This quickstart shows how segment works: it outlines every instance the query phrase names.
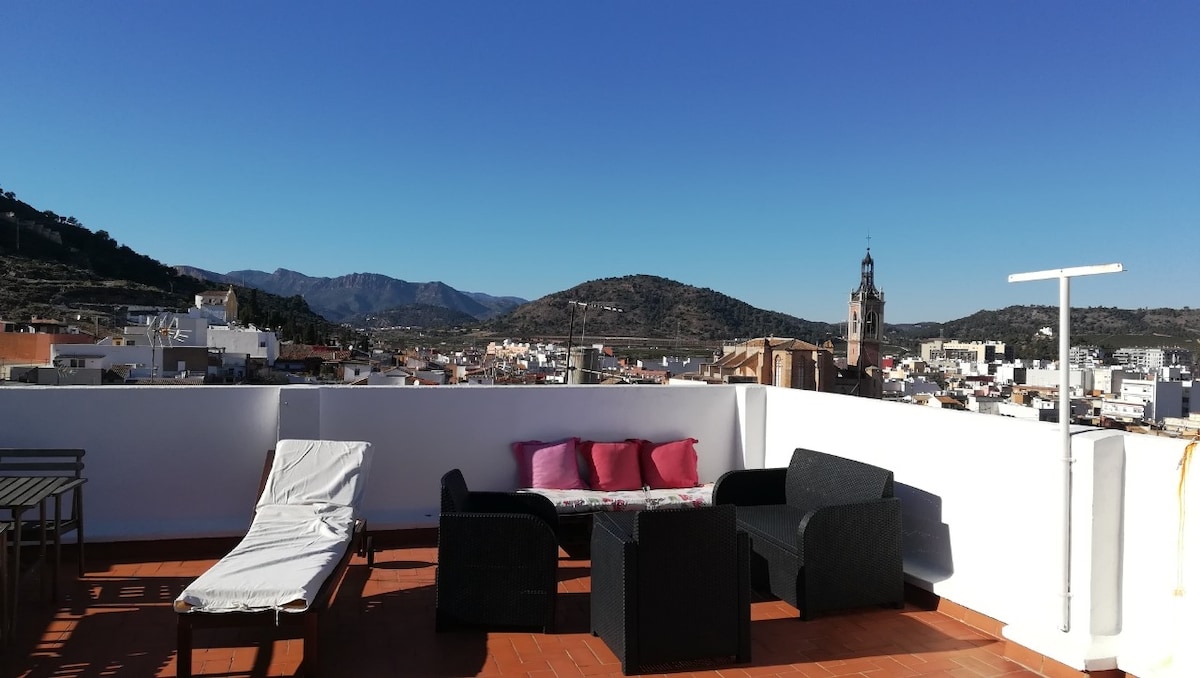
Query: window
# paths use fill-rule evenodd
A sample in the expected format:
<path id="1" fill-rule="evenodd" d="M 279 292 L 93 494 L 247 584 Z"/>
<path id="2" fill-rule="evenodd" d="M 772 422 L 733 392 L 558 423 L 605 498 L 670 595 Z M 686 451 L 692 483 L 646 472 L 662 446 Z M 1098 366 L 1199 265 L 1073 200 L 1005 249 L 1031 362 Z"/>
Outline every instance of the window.
<path id="1" fill-rule="evenodd" d="M 783 366 L 783 356 L 776 356 L 774 362 L 774 372 L 772 384 L 776 386 L 782 386 Z"/>

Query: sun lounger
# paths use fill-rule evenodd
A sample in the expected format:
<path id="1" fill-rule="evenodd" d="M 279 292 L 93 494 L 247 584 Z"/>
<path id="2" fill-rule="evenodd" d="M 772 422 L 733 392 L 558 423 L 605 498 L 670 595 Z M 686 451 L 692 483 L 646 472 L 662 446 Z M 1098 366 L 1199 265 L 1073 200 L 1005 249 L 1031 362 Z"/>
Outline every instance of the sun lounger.
<path id="1" fill-rule="evenodd" d="M 280 440 L 274 455 L 249 529 L 239 545 L 179 594 L 174 606 L 178 614 L 178 676 L 190 676 L 192 629 L 197 626 L 221 626 L 304 621 L 304 669 L 309 676 L 317 674 L 318 613 L 326 607 L 345 572 L 354 548 L 352 542 L 362 539 L 363 521 L 356 516 L 370 465 L 371 443 L 338 441 Z"/>

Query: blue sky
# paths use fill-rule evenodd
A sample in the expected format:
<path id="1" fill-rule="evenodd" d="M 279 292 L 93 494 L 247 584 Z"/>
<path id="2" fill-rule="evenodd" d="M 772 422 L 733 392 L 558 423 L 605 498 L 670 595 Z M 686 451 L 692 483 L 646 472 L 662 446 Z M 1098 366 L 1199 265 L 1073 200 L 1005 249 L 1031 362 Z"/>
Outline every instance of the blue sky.
<path id="1" fill-rule="evenodd" d="M 287 268 L 319 277 L 369 271 L 416 282 L 440 280 L 462 290 L 536 298 L 595 278 L 648 273 L 719 291 L 760 307 L 829 322 L 843 319 L 869 234 L 890 323 L 949 319 L 1014 304 L 1058 304 L 1054 282 L 1008 284 L 1008 273 L 1121 261 L 1127 272 L 1079 280 L 1071 287 L 1074 306 L 1198 306 L 1196 245 L 1200 234 L 1200 3 L 1192 1 L 699 2 L 161 2 L 120 2 L 3 3 L 5 37 L 0 65 L 0 186 L 35 206 L 75 218 L 160 261 L 220 271 Z"/>

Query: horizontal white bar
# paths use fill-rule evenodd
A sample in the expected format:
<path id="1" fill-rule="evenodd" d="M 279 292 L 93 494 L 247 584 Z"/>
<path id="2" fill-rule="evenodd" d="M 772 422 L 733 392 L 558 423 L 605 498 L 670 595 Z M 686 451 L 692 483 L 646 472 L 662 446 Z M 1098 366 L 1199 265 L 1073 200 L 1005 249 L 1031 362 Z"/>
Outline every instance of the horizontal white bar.
<path id="1" fill-rule="evenodd" d="M 1088 275 L 1122 272 L 1124 268 L 1120 262 L 1109 264 L 1075 267 L 1024 273 L 1010 274 L 1007 282 L 1017 282 L 1065 278 Z"/>

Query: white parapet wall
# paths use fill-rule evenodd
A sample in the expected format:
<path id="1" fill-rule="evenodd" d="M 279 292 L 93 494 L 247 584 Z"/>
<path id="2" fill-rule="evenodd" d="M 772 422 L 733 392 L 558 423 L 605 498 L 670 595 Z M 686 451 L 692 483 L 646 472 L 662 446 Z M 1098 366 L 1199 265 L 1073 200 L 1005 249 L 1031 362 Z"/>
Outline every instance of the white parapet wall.
<path id="1" fill-rule="evenodd" d="M 762 420 L 749 427 L 753 435 L 744 435 L 739 405 L 748 399 L 734 385 L 684 390 L 657 386 L 401 387 L 298 386 L 0 387 L 0 447 L 83 447 L 86 451 L 86 539 L 106 541 L 239 535 L 249 525 L 266 454 L 280 437 L 368 440 L 377 447 L 364 501 L 364 513 L 374 529 L 436 526 L 441 474 L 454 467 L 461 468 L 472 487 L 489 490 L 514 490 L 517 469 L 509 447 L 512 442 L 531 439 L 554 440 L 572 436 L 596 440 L 697 438 L 700 479 L 711 482 L 728 469 L 744 467 L 746 457 L 761 459 L 761 449 L 745 449 L 761 440 Z"/>
<path id="2" fill-rule="evenodd" d="M 697 438 L 700 480 L 711 482 L 729 469 L 744 466 L 745 445 L 756 442 L 743 436 L 739 407 L 739 386 L 687 389 L 658 386 L 485 386 L 422 388 L 388 387 L 284 387 L 280 393 L 280 436 L 369 440 L 377 446 L 364 506 L 369 520 L 382 527 L 415 527 L 436 525 L 441 475 L 453 468 L 461 469 L 470 487 L 482 490 L 512 490 L 517 484 L 516 468 L 510 447 L 512 442 L 527 440 L 553 441 L 568 437 L 605 441 L 639 438 L 664 441 L 688 437 Z M 751 428 L 761 430 L 761 421 Z M 752 458 L 762 452 L 751 450 Z"/>
<path id="3" fill-rule="evenodd" d="M 1006 623 L 1029 616 L 1051 622 L 1058 616 L 1057 590 L 1060 541 L 1058 518 L 1060 504 L 1058 426 L 980 414 L 855 398 L 833 398 L 814 392 L 774 390 L 769 393 L 767 411 L 766 466 L 786 466 L 794 448 L 805 447 L 892 469 L 905 512 L 906 570 L 910 582 Z M 1007 582 L 1021 586 L 1029 595 L 1013 596 Z"/>
<path id="4" fill-rule="evenodd" d="M 1110 432 L 1076 433 L 1075 453 L 1087 458 L 1075 464 L 1072 607 L 1076 635 L 1064 645 L 1063 622 L 1063 465 L 1059 425 L 865 399 L 832 397 L 820 393 L 772 389 L 767 399 L 766 467 L 786 466 L 795 447 L 815 449 L 892 469 L 904 509 L 906 578 L 910 583 L 1027 632 L 1034 650 L 1077 668 L 1093 668 L 1087 662 L 1116 664 L 1114 647 L 1097 648 L 1097 630 L 1107 637 L 1120 622 L 1115 618 L 1118 592 L 1112 569 L 1097 572 L 1092 558 L 1111 560 L 1119 558 L 1121 434 Z M 1092 588 L 1096 578 L 1103 582 L 1098 591 Z"/>
<path id="5" fill-rule="evenodd" d="M 1200 448 L 1186 453 L 1190 441 L 1132 434 L 1127 435 L 1124 510 L 1124 545 L 1121 563 L 1121 620 L 1119 667 L 1140 678 L 1192 678 L 1200 675 L 1200 648 L 1194 634 L 1200 623 Z"/>
<path id="6" fill-rule="evenodd" d="M 184 387 L 169 386 L 103 387 L 34 387 L 0 388 L 0 447 L 76 447 L 85 449 L 85 539 L 98 541 L 219 536 L 243 533 L 250 523 L 266 452 L 275 446 L 278 423 L 277 387 L 230 386 Z"/>
<path id="7" fill-rule="evenodd" d="M 266 452 L 281 436 L 368 440 L 377 446 L 363 509 L 371 527 L 381 529 L 436 525 L 440 478 L 449 468 L 461 468 L 473 488 L 512 490 L 517 476 L 509 446 L 513 441 L 573 437 L 597 440 L 698 438 L 701 480 L 713 481 L 730 469 L 786 466 L 795 447 L 807 447 L 892 469 L 904 510 L 906 580 L 1005 624 L 1007 638 L 1078 669 L 1120 668 L 1142 678 L 1181 678 L 1200 675 L 1200 649 L 1189 633 L 1200 626 L 1200 491 L 1184 441 L 1099 430 L 1076 430 L 1072 436 L 1070 632 L 1062 632 L 1063 466 L 1059 425 L 758 385 L 677 388 L 658 386 L 351 387 L 347 386 L 65 387 L 0 387 L 0 447 L 85 447 L 87 539 L 106 541 L 241 535 L 249 523 Z"/>

